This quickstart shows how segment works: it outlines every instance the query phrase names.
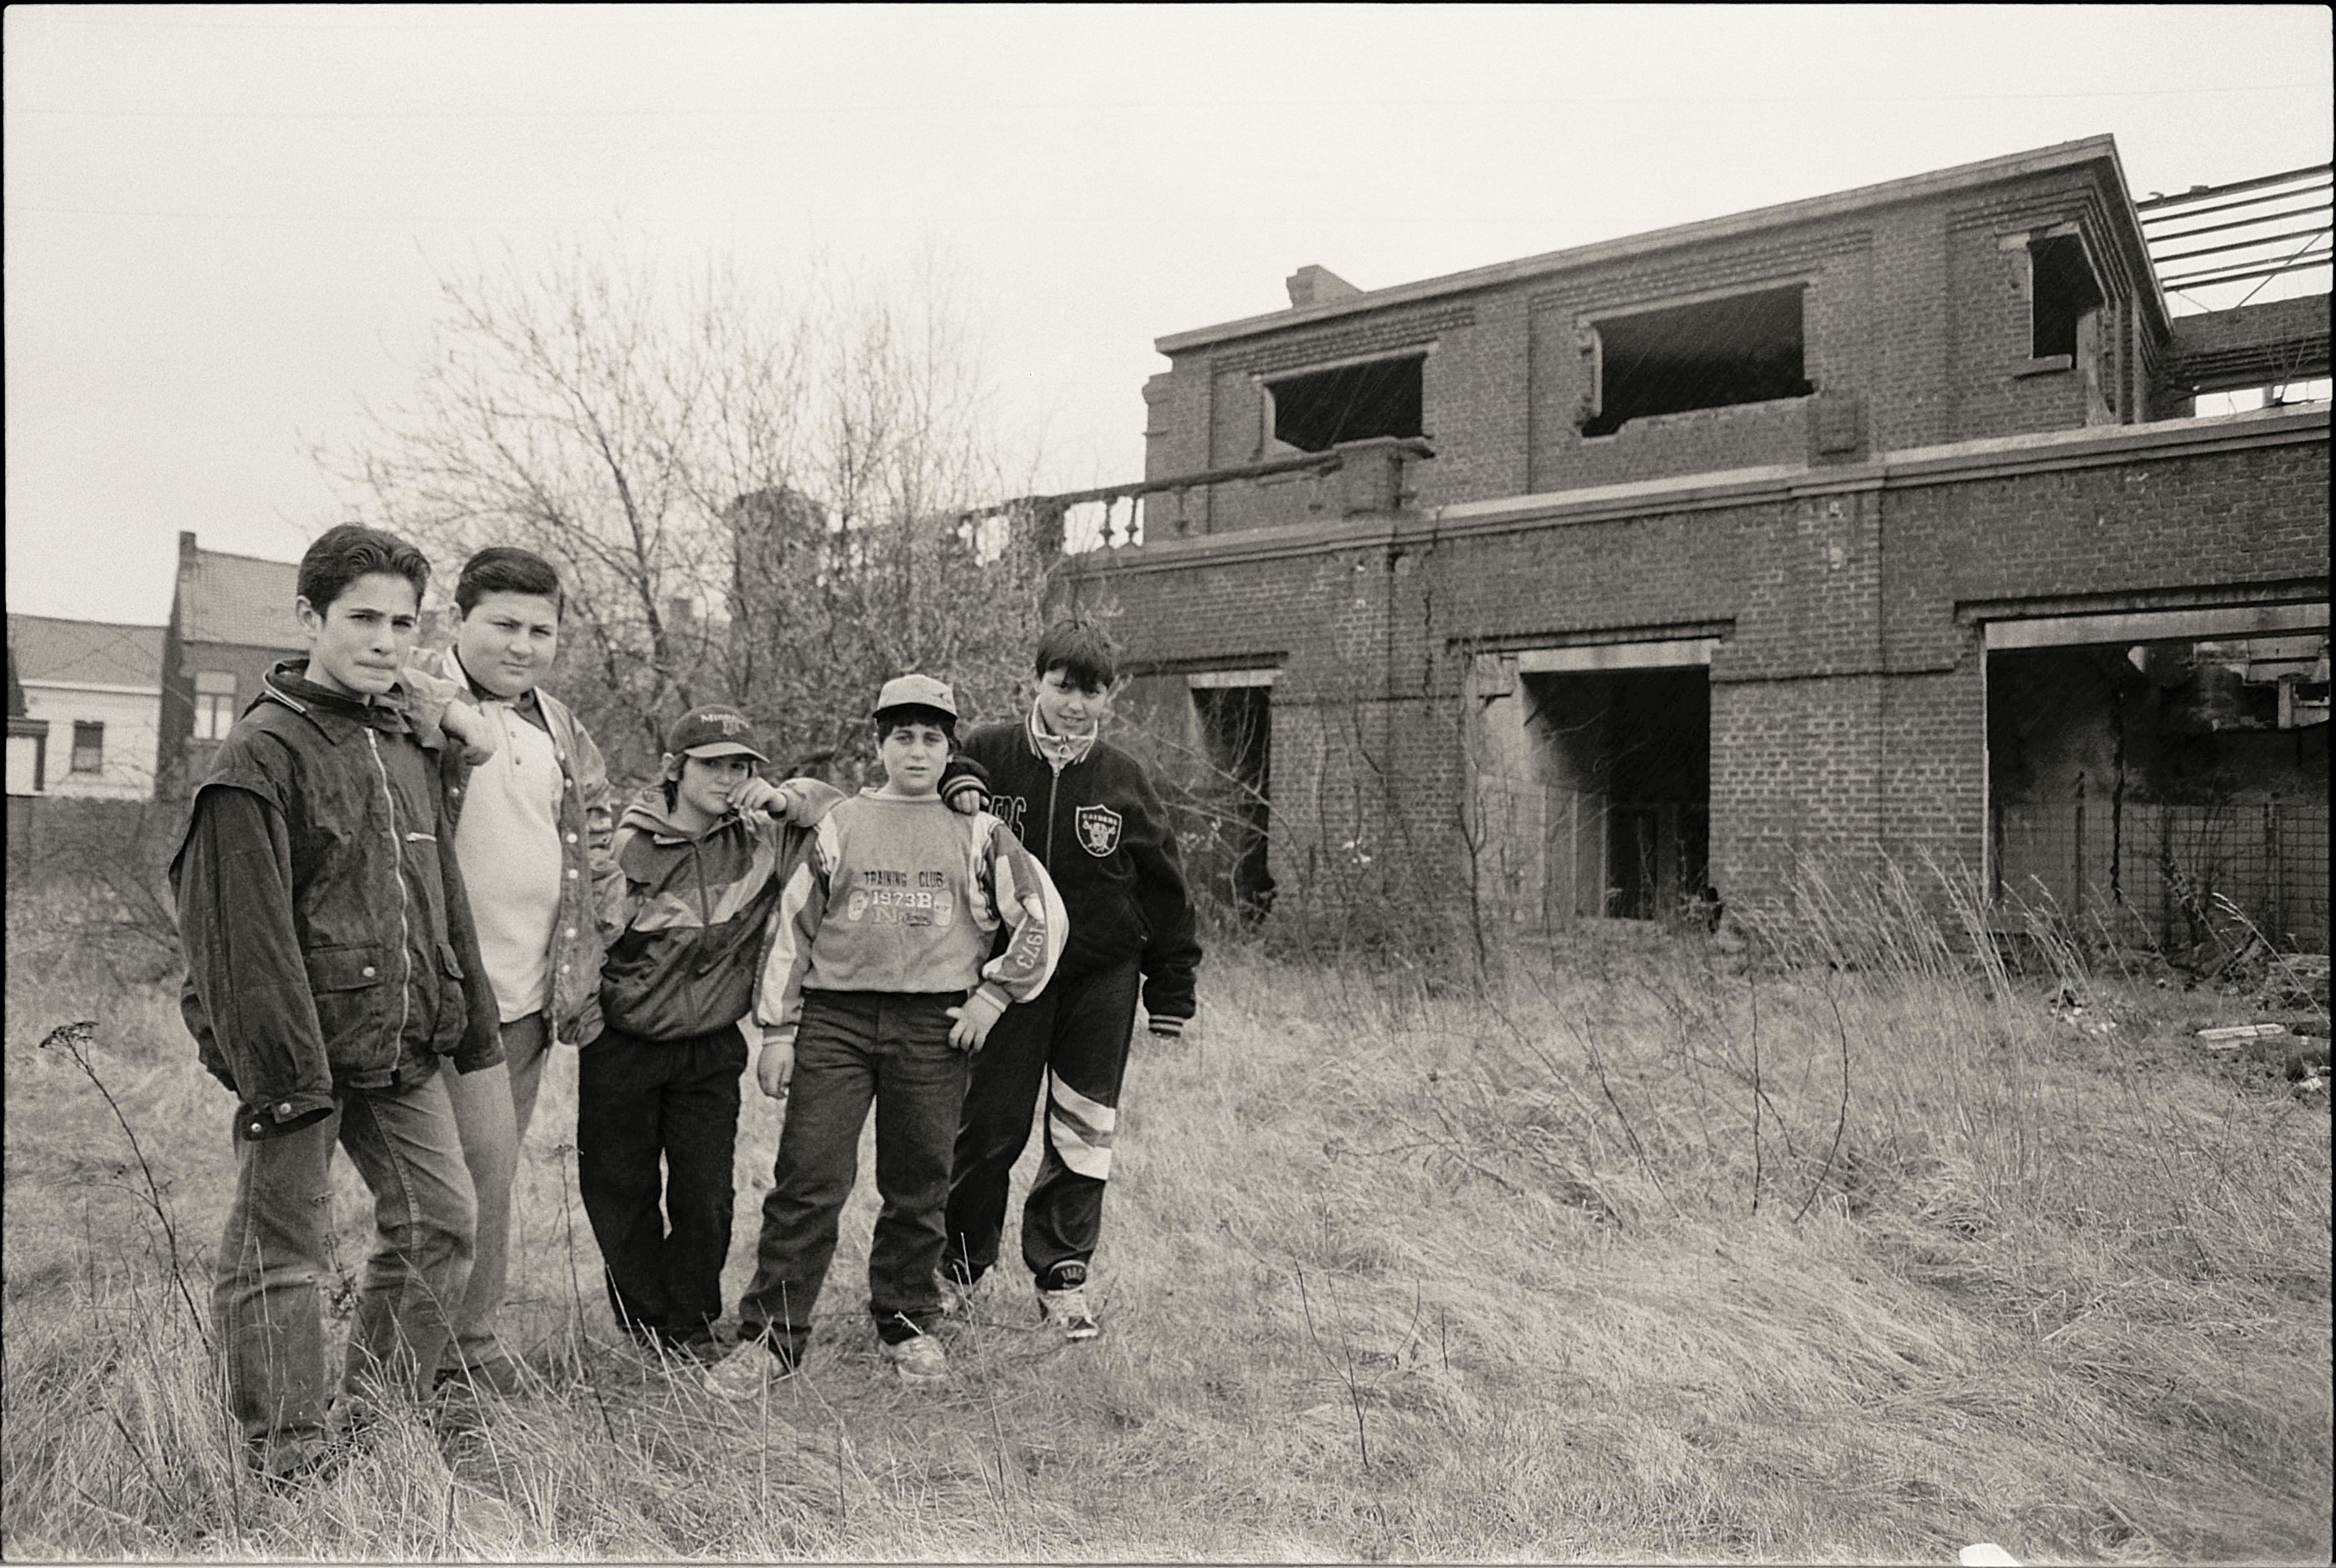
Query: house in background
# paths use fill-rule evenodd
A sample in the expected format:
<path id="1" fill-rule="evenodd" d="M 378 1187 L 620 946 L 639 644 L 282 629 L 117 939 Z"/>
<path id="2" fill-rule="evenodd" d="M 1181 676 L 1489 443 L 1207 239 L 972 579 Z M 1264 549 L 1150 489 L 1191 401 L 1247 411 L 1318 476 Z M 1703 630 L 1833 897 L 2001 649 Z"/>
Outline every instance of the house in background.
<path id="1" fill-rule="evenodd" d="M 162 692 L 161 676 L 163 628 L 10 614 L 8 623 L 12 690 L 22 689 L 24 713 L 11 715 L 9 793 L 117 799 L 151 799 L 155 792 L 154 765 Z"/>
<path id="2" fill-rule="evenodd" d="M 218 745 L 258 692 L 261 677 L 277 661 L 305 653 L 306 644 L 294 612 L 297 575 L 297 564 L 201 549 L 192 531 L 180 532 L 178 573 L 169 624 L 161 631 L 161 711 L 156 765 L 164 793 L 178 798 L 206 771 Z"/>
<path id="3" fill-rule="evenodd" d="M 8 731 L 7 749 L 6 795 L 12 798 L 42 794 L 45 788 L 47 721 L 30 718 L 24 694 L 16 674 L 13 640 L 7 651 L 6 672 Z"/>

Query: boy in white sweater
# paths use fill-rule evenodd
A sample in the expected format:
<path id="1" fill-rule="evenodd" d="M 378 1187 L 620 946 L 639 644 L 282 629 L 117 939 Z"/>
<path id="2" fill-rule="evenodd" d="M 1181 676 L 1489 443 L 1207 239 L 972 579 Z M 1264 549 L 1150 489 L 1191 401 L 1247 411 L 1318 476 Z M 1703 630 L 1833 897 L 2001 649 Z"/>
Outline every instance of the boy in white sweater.
<path id="1" fill-rule="evenodd" d="M 709 1388 L 726 1398 L 747 1398 L 799 1366 L 837 1240 L 840 1214 L 855 1183 L 858 1143 L 872 1101 L 876 1116 L 876 1177 L 883 1203 L 870 1253 L 870 1311 L 887 1360 L 904 1380 L 928 1383 L 948 1377 L 947 1359 L 931 1332 L 941 1313 L 938 1280 L 951 1150 L 973 1054 L 1007 1005 L 1037 993 L 1050 978 L 1064 941 L 1062 905 L 1046 872 L 995 816 L 950 812 L 938 792 L 953 740 L 958 708 L 949 686 L 930 677 L 908 674 L 884 685 L 874 714 L 886 783 L 837 804 L 822 821 L 774 916 L 755 1012 L 764 1036 L 754 1071 L 761 1089 L 789 1105 L 763 1216 L 755 1275 L 740 1305 L 740 1347 L 708 1374 Z M 1001 922 L 1013 933 L 1003 953 L 989 956 Z"/>

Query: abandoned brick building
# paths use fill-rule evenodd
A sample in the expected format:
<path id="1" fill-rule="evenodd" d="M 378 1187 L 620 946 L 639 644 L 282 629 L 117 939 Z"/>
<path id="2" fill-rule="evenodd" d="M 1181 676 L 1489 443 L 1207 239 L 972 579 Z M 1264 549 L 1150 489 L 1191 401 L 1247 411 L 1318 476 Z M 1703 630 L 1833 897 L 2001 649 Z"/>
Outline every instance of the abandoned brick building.
<path id="1" fill-rule="evenodd" d="M 2327 167 L 2136 203 L 2107 136 L 1411 284 L 1362 292 L 1314 266 L 1288 279 L 1289 309 L 1158 339 L 1171 367 L 1149 383 L 1144 480 L 1056 500 L 1108 535 L 1064 577 L 1070 600 L 1111 610 L 1141 665 L 1124 711 L 1155 740 L 1246 784 L 1226 810 L 1239 840 L 1214 869 L 1237 896 L 1294 891 L 1397 856 L 1516 924 L 1665 915 L 1711 888 L 1736 907 L 1772 901 L 1810 857 L 1971 867 L 1998 893 L 2113 913 L 2172 939 L 2182 901 L 2226 891 L 2286 939 L 2324 948 L 2327 924 L 2328 295 L 2169 315 L 2169 295 L 2293 270 L 2200 259 L 2282 196 L 2326 236 Z M 2201 417 L 2200 400 L 2237 388 L 2273 389 L 2253 411 Z"/>

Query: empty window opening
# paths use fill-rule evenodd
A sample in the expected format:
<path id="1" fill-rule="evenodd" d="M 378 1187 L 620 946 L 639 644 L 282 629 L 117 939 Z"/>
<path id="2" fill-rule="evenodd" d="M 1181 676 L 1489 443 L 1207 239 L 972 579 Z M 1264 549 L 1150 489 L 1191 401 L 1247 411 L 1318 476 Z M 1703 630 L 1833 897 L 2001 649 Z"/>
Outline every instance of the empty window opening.
<path id="1" fill-rule="evenodd" d="M 1271 907 L 1275 885 L 1269 867 L 1270 727 L 1270 686 L 1259 684 L 1193 689 L 1192 693 L 1212 774 L 1208 792 L 1216 819 L 1217 855 L 1210 870 L 1221 883 L 1218 891 L 1244 919 L 1259 918 Z"/>
<path id="2" fill-rule="evenodd" d="M 2282 946 L 2324 952 L 2328 935 L 2329 643 L 2325 631 L 2217 640 L 2175 640 L 1991 651 L 1987 657 L 1990 861 L 1996 897 L 2011 905 L 2048 907 L 2139 945 L 2178 951 L 2244 937 L 2233 908 Z"/>
<path id="3" fill-rule="evenodd" d="M 2080 324 L 2086 316 L 2099 309 L 2105 301 L 2080 239 L 2074 235 L 2043 237 L 2031 241 L 2029 247 L 2031 274 L 2031 357 L 2075 356 L 2078 351 Z"/>
<path id="4" fill-rule="evenodd" d="M 1656 920 L 1693 918 L 1711 905 L 1709 881 L 1710 708 L 1708 669 L 1700 667 L 1522 675 L 1528 740 L 1536 756 L 1544 799 L 1543 897 L 1548 915 Z"/>
<path id="5" fill-rule="evenodd" d="M 1585 436 L 1610 435 L 1631 420 L 1655 415 L 1806 396 L 1815 390 L 1805 373 L 1804 285 L 1796 285 L 1704 302 L 1603 318 L 1595 324 L 1596 366 L 1591 412 L 1581 428 Z"/>
<path id="6" fill-rule="evenodd" d="M 73 726 L 73 737 L 70 770 L 78 773 L 95 773 L 102 771 L 104 728 L 103 722 L 76 721 Z"/>
<path id="7" fill-rule="evenodd" d="M 1298 450 L 1321 453 L 1342 442 L 1385 437 L 1417 437 L 1423 434 L 1423 353 L 1323 370 L 1275 380 L 1267 383 L 1273 440 Z"/>

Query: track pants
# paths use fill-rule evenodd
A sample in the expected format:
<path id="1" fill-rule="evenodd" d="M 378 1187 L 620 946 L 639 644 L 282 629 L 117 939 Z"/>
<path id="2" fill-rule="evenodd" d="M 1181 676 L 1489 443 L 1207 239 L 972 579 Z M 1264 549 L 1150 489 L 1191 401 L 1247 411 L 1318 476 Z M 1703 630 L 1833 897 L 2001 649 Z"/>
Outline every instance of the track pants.
<path id="1" fill-rule="evenodd" d="M 1024 1263 L 1044 1286 L 1064 1264 L 1088 1265 L 1099 1240 L 1101 1211 L 1140 984 L 1138 963 L 1133 958 L 1122 964 L 1054 982 L 1038 996 L 1003 1013 L 976 1060 L 956 1141 L 947 1215 L 946 1268 L 968 1282 L 979 1279 L 998 1260 L 1007 1205 L 1010 1171 L 1028 1141 L 1035 1100 L 1045 1092 L 1045 1150 L 1039 1172 L 1025 1200 L 1021 1229 Z"/>

